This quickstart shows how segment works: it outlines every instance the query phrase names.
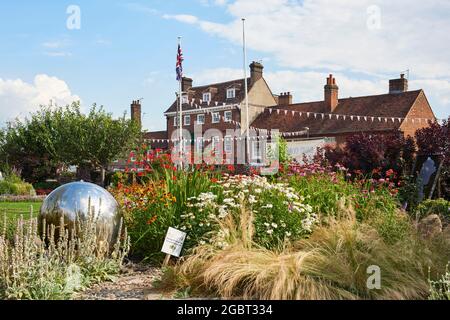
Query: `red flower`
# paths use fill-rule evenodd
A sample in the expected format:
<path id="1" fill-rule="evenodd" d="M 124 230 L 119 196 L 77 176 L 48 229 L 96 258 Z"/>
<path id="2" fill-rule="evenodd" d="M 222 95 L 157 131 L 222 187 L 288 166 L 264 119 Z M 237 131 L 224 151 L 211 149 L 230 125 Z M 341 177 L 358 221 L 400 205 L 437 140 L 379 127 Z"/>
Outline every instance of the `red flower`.
<path id="1" fill-rule="evenodd" d="M 157 220 L 158 216 L 156 215 L 154 216 L 150 219 L 147 221 L 147 225 L 151 225 L 152 224 Z"/>
<path id="2" fill-rule="evenodd" d="M 389 169 L 386 173 L 387 178 L 388 177 L 392 177 L 391 176 L 395 175 L 395 173 L 393 169 Z"/>

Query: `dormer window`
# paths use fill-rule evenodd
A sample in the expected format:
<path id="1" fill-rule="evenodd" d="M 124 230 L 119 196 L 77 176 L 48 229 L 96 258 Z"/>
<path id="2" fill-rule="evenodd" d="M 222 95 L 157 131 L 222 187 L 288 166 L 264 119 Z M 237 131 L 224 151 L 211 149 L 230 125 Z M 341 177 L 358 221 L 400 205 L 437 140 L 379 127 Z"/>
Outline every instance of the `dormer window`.
<path id="1" fill-rule="evenodd" d="M 230 88 L 228 89 L 227 90 L 227 99 L 234 99 L 236 96 L 236 92 L 235 88 Z"/>
<path id="2" fill-rule="evenodd" d="M 203 102 L 207 102 L 207 103 L 211 102 L 211 93 L 209 92 L 205 93 L 203 93 Z"/>
<path id="3" fill-rule="evenodd" d="M 182 95 L 182 104 L 188 104 L 189 103 L 188 98 L 188 96 L 186 95 Z"/>

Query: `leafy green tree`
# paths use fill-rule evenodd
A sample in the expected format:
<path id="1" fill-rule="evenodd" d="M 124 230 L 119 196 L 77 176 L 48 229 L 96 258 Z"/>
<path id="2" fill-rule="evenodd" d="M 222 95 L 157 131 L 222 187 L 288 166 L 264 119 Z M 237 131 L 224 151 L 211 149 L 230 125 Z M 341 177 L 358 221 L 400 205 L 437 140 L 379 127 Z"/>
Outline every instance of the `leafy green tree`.
<path id="1" fill-rule="evenodd" d="M 54 108 L 43 107 L 24 121 L 17 120 L 9 124 L 3 134 L 2 152 L 4 161 L 11 165 L 22 169 L 22 175 L 28 180 L 35 181 L 45 177 L 56 175 L 57 170 L 64 166 L 74 166 L 91 171 L 98 170 L 104 172 L 112 161 L 123 156 L 132 149 L 140 134 L 140 129 L 136 123 L 123 117 L 115 119 L 101 107 L 94 105 L 86 115 L 81 112 L 79 103 L 74 103 L 70 106 Z"/>

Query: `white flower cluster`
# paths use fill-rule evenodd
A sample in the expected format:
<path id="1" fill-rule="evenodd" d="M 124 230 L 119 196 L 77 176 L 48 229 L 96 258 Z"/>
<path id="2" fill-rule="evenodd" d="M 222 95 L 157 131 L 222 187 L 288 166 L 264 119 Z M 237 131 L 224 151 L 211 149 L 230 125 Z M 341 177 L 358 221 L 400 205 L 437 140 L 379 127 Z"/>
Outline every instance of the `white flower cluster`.
<path id="1" fill-rule="evenodd" d="M 247 176 L 225 176 L 223 180 L 219 182 L 219 191 L 217 195 L 211 192 L 203 193 L 196 197 L 190 198 L 188 200 L 187 206 L 190 212 L 182 216 L 184 228 L 195 232 L 195 226 L 202 227 L 210 227 L 219 220 L 226 218 L 230 213 L 238 213 L 238 209 L 243 205 L 248 205 L 255 215 L 267 215 L 261 220 L 265 221 L 264 226 L 265 233 L 271 237 L 282 237 L 289 238 L 294 234 L 304 233 L 299 229 L 298 223 L 296 227 L 274 217 L 279 210 L 283 210 L 284 214 L 293 215 L 290 220 L 298 218 L 299 223 L 303 231 L 310 233 L 318 221 L 317 215 L 313 213 L 313 209 L 310 205 L 306 204 L 304 198 L 296 193 L 295 189 L 284 183 L 271 183 L 264 177 L 255 176 L 251 177 Z M 220 242 L 219 247 L 224 247 L 226 243 L 226 232 L 222 230 L 216 236 L 216 241 Z M 209 233 L 208 238 L 212 236 Z"/>

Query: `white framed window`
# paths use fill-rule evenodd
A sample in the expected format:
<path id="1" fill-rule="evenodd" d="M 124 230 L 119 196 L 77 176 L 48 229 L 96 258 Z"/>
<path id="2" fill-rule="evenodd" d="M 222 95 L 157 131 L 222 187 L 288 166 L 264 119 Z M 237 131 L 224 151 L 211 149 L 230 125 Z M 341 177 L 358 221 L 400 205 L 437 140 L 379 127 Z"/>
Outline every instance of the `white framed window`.
<path id="1" fill-rule="evenodd" d="M 236 92 L 235 88 L 230 88 L 228 89 L 227 90 L 227 99 L 232 99 L 236 97 Z"/>
<path id="2" fill-rule="evenodd" d="M 224 150 L 226 154 L 231 154 L 233 150 L 233 140 L 232 136 L 225 136 L 224 143 Z"/>
<path id="3" fill-rule="evenodd" d="M 178 127 L 179 125 L 179 118 L 180 117 L 176 116 L 174 118 L 174 127 Z"/>
<path id="4" fill-rule="evenodd" d="M 188 96 L 186 95 L 182 95 L 182 103 L 185 104 L 189 103 L 188 98 Z"/>
<path id="5" fill-rule="evenodd" d="M 191 117 L 190 115 L 186 115 L 185 117 L 184 115 L 184 125 L 189 126 L 191 123 Z"/>
<path id="6" fill-rule="evenodd" d="M 205 114 L 200 114 L 198 115 L 197 116 L 197 124 L 205 124 Z"/>
<path id="7" fill-rule="evenodd" d="M 212 113 L 212 123 L 219 123 L 220 121 L 220 113 L 218 112 L 214 112 L 216 113 Z"/>
<path id="8" fill-rule="evenodd" d="M 224 116 L 225 122 L 231 122 L 232 120 L 232 111 L 225 111 Z"/>
<path id="9" fill-rule="evenodd" d="M 203 102 L 211 102 L 211 93 L 207 92 L 208 93 L 203 93 Z"/>
<path id="10" fill-rule="evenodd" d="M 252 144 L 252 149 L 251 147 L 252 153 L 252 160 L 254 161 L 261 160 L 262 158 L 261 145 L 260 141 L 253 141 Z"/>

